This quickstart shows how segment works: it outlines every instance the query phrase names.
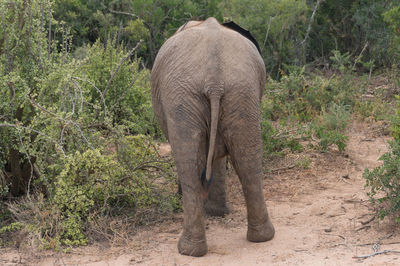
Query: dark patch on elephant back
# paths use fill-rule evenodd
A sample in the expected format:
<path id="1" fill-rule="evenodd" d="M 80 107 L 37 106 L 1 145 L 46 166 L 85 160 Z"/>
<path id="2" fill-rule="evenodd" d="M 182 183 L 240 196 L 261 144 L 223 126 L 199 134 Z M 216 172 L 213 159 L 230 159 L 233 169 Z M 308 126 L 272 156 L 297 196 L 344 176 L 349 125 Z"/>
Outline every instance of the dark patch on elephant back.
<path id="1" fill-rule="evenodd" d="M 250 40 L 256 47 L 259 52 L 260 53 L 261 53 L 259 45 L 256 39 L 251 35 L 250 31 L 247 30 L 241 27 L 234 22 L 232 21 L 224 23 L 222 25 L 235 31 L 239 33 L 243 36 Z"/>

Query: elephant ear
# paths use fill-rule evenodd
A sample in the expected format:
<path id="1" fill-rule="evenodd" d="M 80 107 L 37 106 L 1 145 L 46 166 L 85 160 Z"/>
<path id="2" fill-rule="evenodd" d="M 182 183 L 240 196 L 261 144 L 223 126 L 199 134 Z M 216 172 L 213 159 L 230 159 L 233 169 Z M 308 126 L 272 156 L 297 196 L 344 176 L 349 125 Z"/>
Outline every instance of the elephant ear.
<path id="1" fill-rule="evenodd" d="M 239 33 L 243 36 L 250 40 L 256 47 L 259 52 L 260 53 L 261 53 L 259 45 L 256 39 L 251 35 L 250 31 L 247 30 L 241 27 L 234 22 L 232 21 L 228 21 L 230 22 L 223 23 L 222 25 L 235 31 Z"/>

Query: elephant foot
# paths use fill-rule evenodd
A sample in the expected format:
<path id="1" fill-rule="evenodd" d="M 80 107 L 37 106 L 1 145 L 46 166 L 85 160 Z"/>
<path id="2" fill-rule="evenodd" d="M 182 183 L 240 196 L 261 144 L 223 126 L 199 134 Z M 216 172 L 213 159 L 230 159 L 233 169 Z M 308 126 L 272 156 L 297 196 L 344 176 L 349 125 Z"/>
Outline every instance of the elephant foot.
<path id="1" fill-rule="evenodd" d="M 213 216 L 217 216 L 222 217 L 228 214 L 229 214 L 230 211 L 228 207 L 225 203 L 223 204 L 217 204 L 213 202 L 206 200 L 204 204 L 204 209 L 207 215 Z"/>
<path id="2" fill-rule="evenodd" d="M 199 240 L 191 239 L 183 234 L 182 235 L 178 243 L 178 250 L 180 254 L 190 256 L 199 257 L 204 256 L 207 252 L 208 250 L 206 240 L 204 239 Z"/>
<path id="3" fill-rule="evenodd" d="M 271 222 L 269 218 L 267 222 L 260 225 L 248 225 L 247 238 L 249 241 L 254 242 L 263 242 L 271 240 L 274 237 L 275 231 L 274 227 Z"/>

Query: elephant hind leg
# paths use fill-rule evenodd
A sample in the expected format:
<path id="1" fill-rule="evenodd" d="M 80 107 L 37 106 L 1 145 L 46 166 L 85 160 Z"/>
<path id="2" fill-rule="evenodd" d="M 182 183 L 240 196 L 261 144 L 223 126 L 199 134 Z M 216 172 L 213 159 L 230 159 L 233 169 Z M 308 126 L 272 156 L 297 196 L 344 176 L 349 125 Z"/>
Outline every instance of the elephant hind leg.
<path id="1" fill-rule="evenodd" d="M 247 209 L 248 225 L 247 240 L 254 242 L 262 242 L 267 241 L 273 238 L 275 231 L 269 217 L 262 189 L 262 157 L 263 155 L 259 121 L 240 121 L 240 119 L 226 135 L 228 151 L 231 156 L 232 162 L 241 182 L 245 198 Z"/>
<path id="2" fill-rule="evenodd" d="M 229 213 L 229 209 L 226 202 L 225 182 L 226 176 L 226 156 L 214 160 L 212 173 L 213 177 L 212 182 L 209 189 L 207 198 L 204 202 L 204 208 L 207 214 L 211 216 L 224 216 Z"/>
<path id="3" fill-rule="evenodd" d="M 201 195 L 202 190 L 200 177 L 205 165 L 206 159 L 205 134 L 199 130 L 181 127 L 174 127 L 169 125 L 170 140 L 177 170 L 179 181 L 182 191 L 184 216 L 183 231 L 178 244 L 178 251 L 182 254 L 196 257 L 205 255 L 208 252 L 205 234 L 203 199 Z"/>

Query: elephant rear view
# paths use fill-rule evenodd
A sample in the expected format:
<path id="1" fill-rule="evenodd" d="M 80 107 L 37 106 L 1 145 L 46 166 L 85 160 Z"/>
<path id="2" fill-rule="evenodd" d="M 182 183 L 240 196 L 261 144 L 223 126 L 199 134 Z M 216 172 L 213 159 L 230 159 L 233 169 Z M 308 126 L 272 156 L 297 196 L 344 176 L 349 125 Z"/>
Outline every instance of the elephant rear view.
<path id="1" fill-rule="evenodd" d="M 221 216 L 229 212 L 226 202 L 225 187 L 226 155 L 229 155 L 241 182 L 246 202 L 248 223 L 247 240 L 254 242 L 270 241 L 274 235 L 274 228 L 269 218 L 262 190 L 262 146 L 260 122 L 260 104 L 266 77 L 264 64 L 255 44 L 240 33 L 222 25 L 214 17 L 203 21 L 191 21 L 182 26 L 161 48 L 156 58 L 151 75 L 153 106 L 160 125 L 171 145 L 183 196 L 184 221 L 183 230 L 177 248 L 182 255 L 201 256 L 207 253 L 207 248 L 204 223 L 204 210 L 207 214 Z"/>

